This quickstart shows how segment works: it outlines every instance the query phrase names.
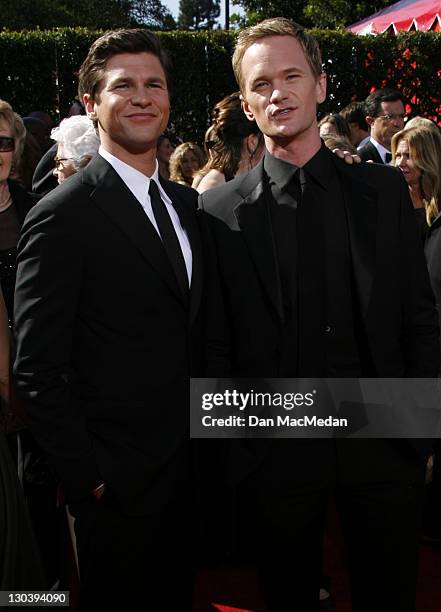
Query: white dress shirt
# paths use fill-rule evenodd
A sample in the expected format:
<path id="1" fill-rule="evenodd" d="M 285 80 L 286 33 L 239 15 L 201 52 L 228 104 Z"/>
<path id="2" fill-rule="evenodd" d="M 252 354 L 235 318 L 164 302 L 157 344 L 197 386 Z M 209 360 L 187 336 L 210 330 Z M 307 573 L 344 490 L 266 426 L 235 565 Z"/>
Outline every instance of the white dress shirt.
<path id="1" fill-rule="evenodd" d="M 385 159 L 386 155 L 387 154 L 391 154 L 391 151 L 387 149 L 382 145 L 379 143 L 371 136 L 370 139 L 371 143 L 374 145 L 382 159 L 383 163 L 386 163 Z"/>
<path id="2" fill-rule="evenodd" d="M 143 209 L 159 236 L 160 234 L 153 212 L 149 192 L 150 180 L 154 180 L 159 190 L 160 195 L 166 207 L 169 214 L 178 239 L 185 262 L 188 278 L 189 286 L 191 286 L 192 264 L 192 253 L 188 236 L 186 231 L 182 226 L 179 217 L 168 196 L 164 190 L 159 180 L 158 169 L 158 163 L 156 160 L 156 167 L 152 176 L 148 177 L 139 171 L 108 152 L 100 145 L 98 153 L 111 165 L 139 202 Z"/>

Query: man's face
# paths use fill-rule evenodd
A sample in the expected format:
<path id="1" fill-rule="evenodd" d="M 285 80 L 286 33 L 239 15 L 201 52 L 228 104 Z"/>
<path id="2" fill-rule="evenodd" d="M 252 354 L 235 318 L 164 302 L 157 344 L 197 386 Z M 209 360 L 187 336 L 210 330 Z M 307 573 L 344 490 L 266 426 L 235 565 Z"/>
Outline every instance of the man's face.
<path id="1" fill-rule="evenodd" d="M 296 39 L 290 36 L 270 36 L 254 43 L 246 51 L 243 57 L 241 67 L 244 86 L 243 105 L 245 113 L 250 120 L 255 119 L 265 138 L 283 146 L 294 140 L 308 138 L 309 134 L 317 135 L 316 104 L 324 101 L 326 94 L 326 79 L 324 73 L 317 78 L 313 74 L 302 47 Z"/>
<path id="2" fill-rule="evenodd" d="M 151 53 L 144 52 L 140 53 L 124 53 L 113 56 L 108 60 L 103 78 L 98 87 L 94 101 L 87 93 L 84 97 L 87 113 L 98 120 L 100 138 L 105 149 L 119 157 L 124 158 L 124 151 L 133 154 L 143 153 L 156 147 L 156 141 L 167 125 L 169 116 L 169 97 L 165 73 L 158 58 Z"/>
<path id="3" fill-rule="evenodd" d="M 368 117 L 366 119 L 371 126 L 371 135 L 375 140 L 386 148 L 390 150 L 391 139 L 394 134 L 403 129 L 404 125 L 404 106 L 401 100 L 395 100 L 397 101 L 381 102 L 381 110 L 376 118 Z"/>

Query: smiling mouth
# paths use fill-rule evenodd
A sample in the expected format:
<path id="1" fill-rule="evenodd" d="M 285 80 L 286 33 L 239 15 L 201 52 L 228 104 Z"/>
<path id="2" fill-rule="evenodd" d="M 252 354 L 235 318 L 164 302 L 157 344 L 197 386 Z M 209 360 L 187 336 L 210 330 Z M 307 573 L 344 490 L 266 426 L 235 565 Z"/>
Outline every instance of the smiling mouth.
<path id="1" fill-rule="evenodd" d="M 136 114 L 132 114 L 125 117 L 129 119 L 140 120 L 151 119 L 156 117 L 157 116 L 151 113 L 138 113 Z"/>
<path id="2" fill-rule="evenodd" d="M 281 118 L 287 115 L 296 109 L 289 107 L 288 108 L 280 109 L 278 109 L 271 113 L 271 117 L 277 119 L 277 118 Z"/>

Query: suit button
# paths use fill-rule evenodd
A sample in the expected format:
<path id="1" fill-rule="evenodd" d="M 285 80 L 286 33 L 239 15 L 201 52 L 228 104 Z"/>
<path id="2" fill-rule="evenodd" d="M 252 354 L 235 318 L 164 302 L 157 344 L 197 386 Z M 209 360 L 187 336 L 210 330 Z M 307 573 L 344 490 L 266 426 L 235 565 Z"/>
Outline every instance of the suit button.
<path id="1" fill-rule="evenodd" d="M 325 332 L 327 333 L 331 333 L 333 330 L 332 326 L 328 325 L 325 328 Z"/>

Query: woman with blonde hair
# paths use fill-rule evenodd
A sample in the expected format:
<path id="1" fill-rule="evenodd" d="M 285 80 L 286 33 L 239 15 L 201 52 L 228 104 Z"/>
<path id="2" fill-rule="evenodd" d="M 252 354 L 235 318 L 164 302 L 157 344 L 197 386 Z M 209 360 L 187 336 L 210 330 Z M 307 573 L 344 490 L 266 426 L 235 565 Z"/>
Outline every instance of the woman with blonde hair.
<path id="1" fill-rule="evenodd" d="M 20 234 L 21 226 L 27 213 L 38 198 L 26 192 L 20 184 L 12 178 L 14 169 L 19 167 L 26 136 L 26 130 L 22 120 L 13 110 L 8 102 L 0 99 L 0 282 L 8 313 L 10 326 L 12 323 L 13 299 L 15 285 L 16 265 L 16 248 Z"/>
<path id="2" fill-rule="evenodd" d="M 191 186 L 196 172 L 202 167 L 205 162 L 205 157 L 199 146 L 191 142 L 185 142 L 176 148 L 171 155 L 169 164 L 170 168 L 170 181 L 176 182 L 187 186 Z"/>
<path id="3" fill-rule="evenodd" d="M 402 130 L 393 136 L 391 143 L 392 163 L 402 171 L 409 188 L 411 199 L 422 229 L 431 225 L 438 214 L 441 201 L 441 133 L 429 128 L 417 126 Z"/>

